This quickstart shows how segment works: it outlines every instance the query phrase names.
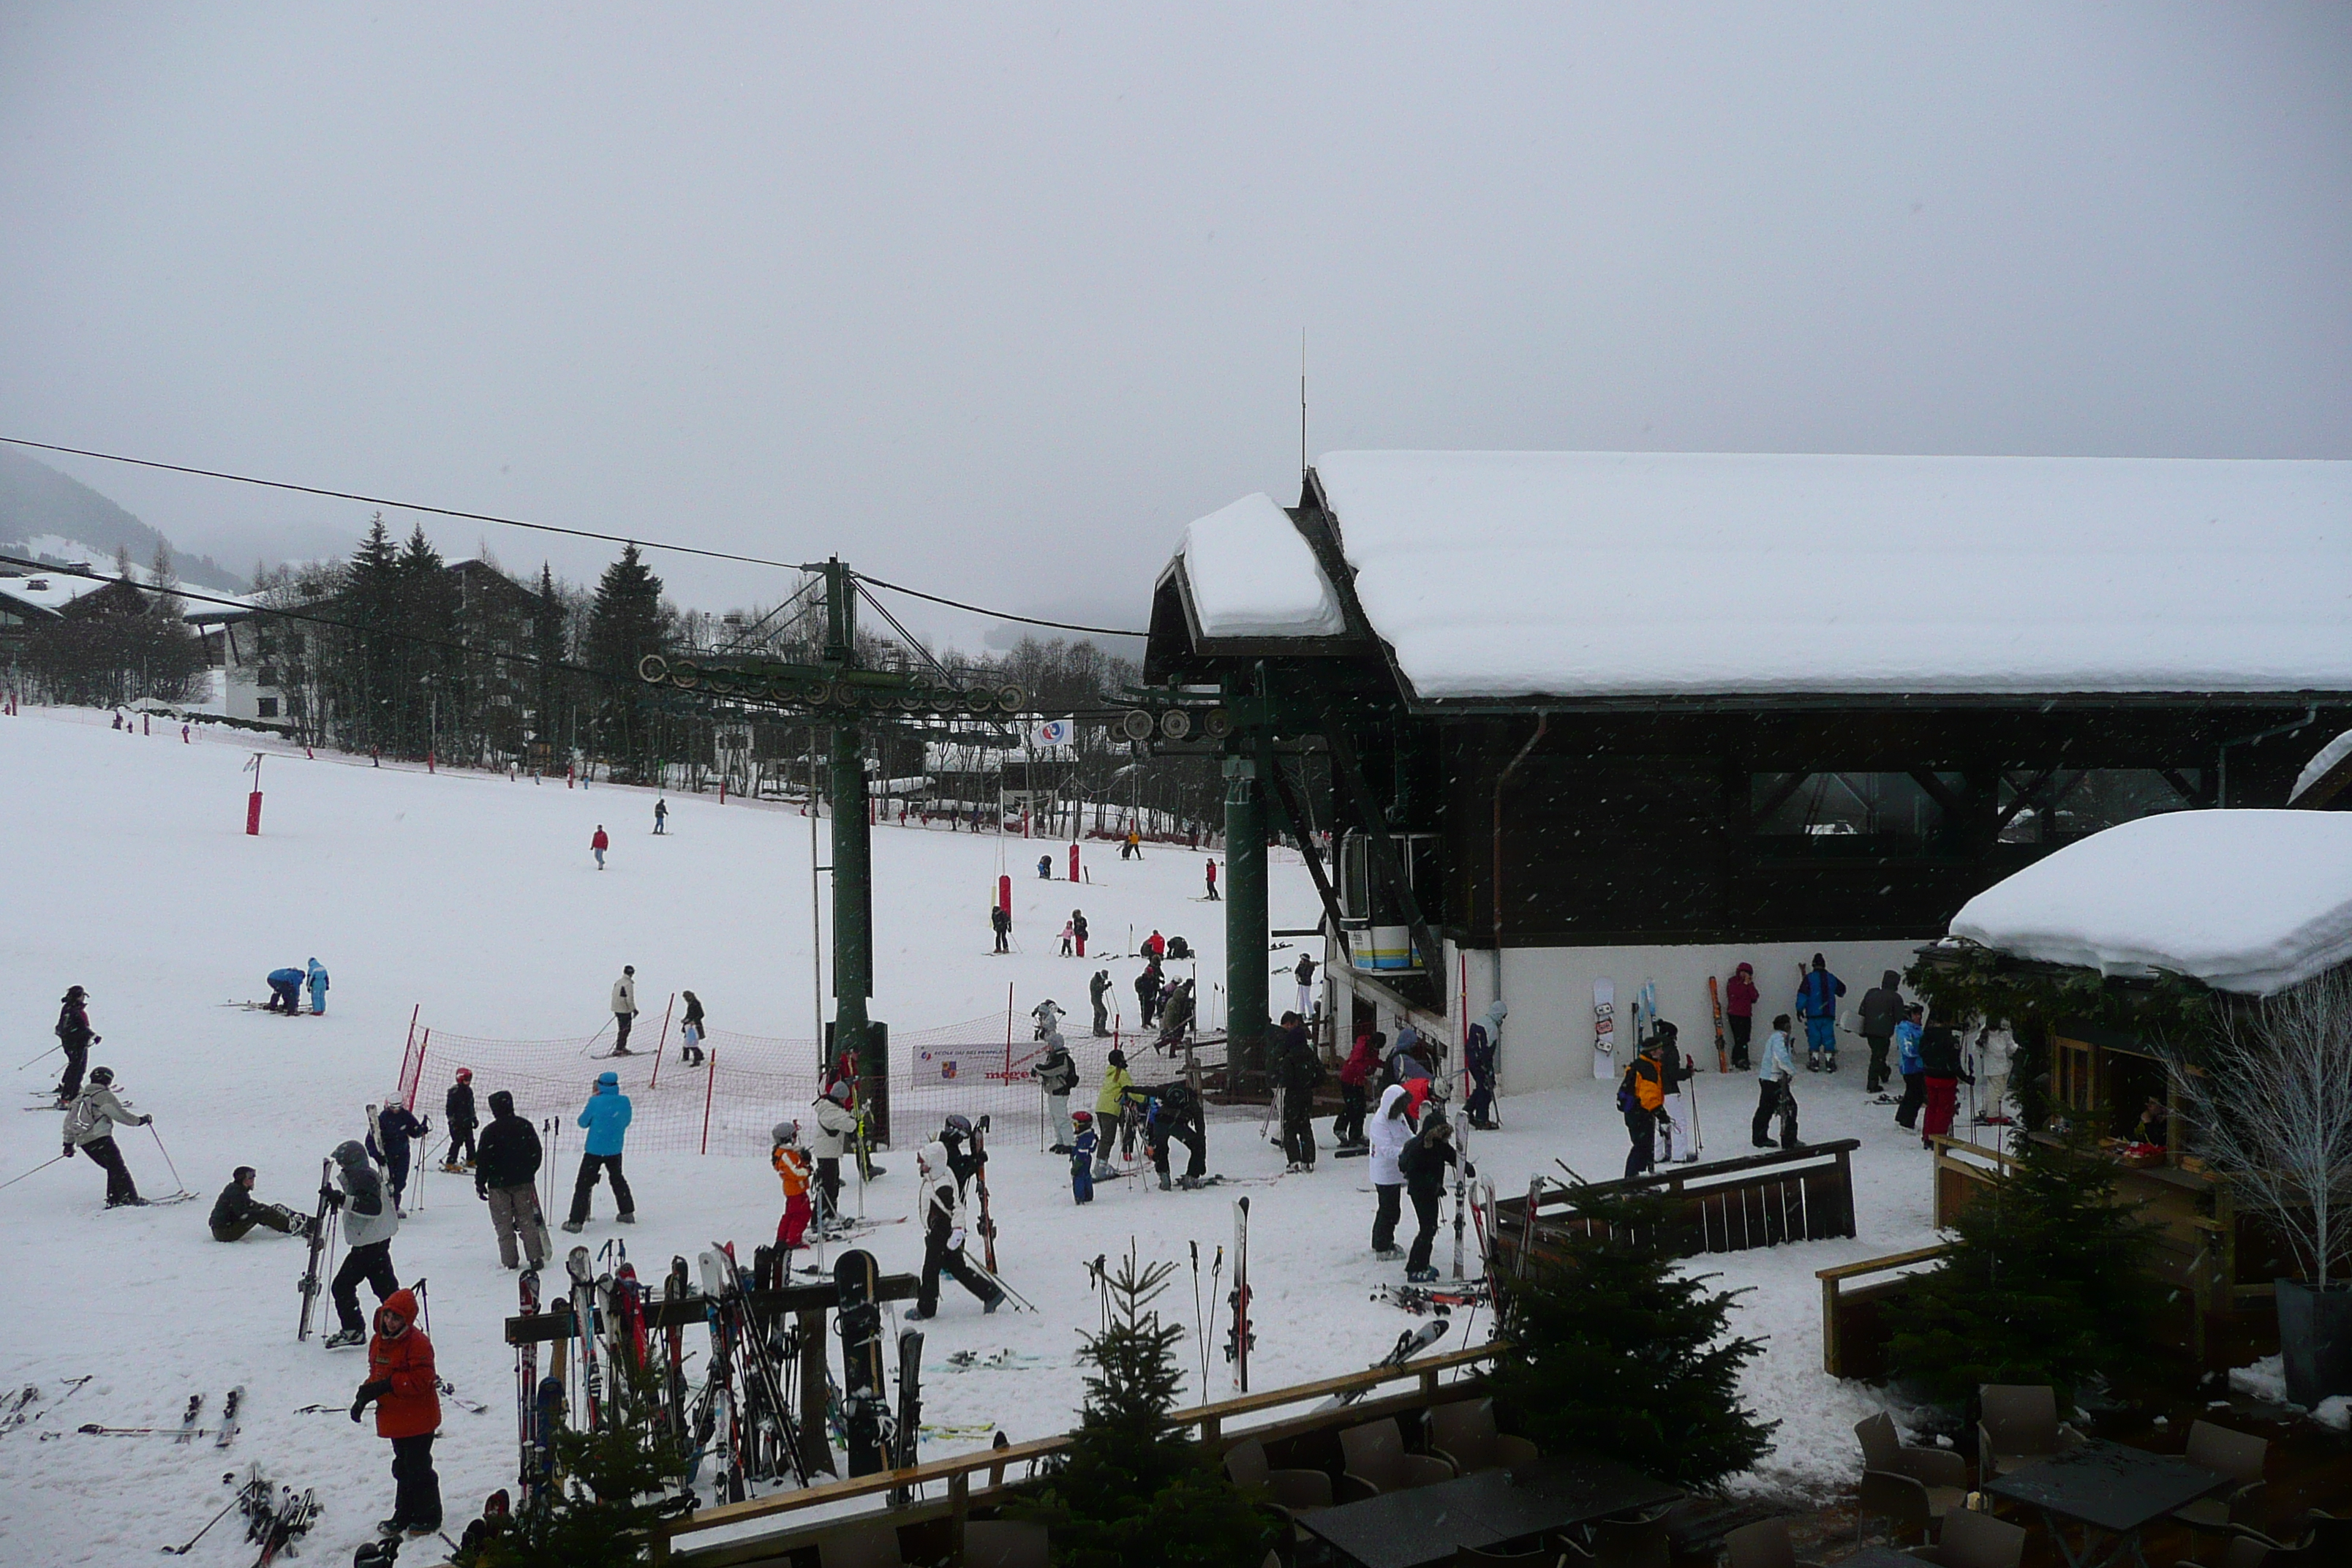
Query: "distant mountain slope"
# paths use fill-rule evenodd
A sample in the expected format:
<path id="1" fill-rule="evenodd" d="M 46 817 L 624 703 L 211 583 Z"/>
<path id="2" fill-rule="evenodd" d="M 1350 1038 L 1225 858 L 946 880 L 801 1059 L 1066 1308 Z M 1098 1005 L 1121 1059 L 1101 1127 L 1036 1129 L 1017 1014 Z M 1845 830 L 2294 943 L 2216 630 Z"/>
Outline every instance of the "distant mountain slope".
<path id="1" fill-rule="evenodd" d="M 126 549 L 142 568 L 152 561 L 158 543 L 170 543 L 160 532 L 111 500 L 71 477 L 9 447 L 0 447 L 0 548 L 68 563 L 80 559 L 110 563 L 119 547 Z M 172 547 L 174 568 L 181 580 L 194 586 L 240 593 L 247 584 L 206 555 L 187 555 Z"/>

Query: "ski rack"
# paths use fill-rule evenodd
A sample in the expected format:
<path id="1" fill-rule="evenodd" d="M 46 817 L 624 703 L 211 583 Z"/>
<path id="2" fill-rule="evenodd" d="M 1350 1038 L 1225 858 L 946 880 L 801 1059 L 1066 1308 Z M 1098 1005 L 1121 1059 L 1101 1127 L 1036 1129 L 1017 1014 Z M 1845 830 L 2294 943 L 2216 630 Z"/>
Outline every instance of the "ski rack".
<path id="1" fill-rule="evenodd" d="M 836 1285 L 829 1280 L 817 1283 L 747 1290 L 742 1294 L 754 1312 L 763 1315 L 834 1309 L 839 1304 Z M 559 1300 L 537 1314 L 509 1316 L 506 1321 L 506 1342 L 511 1346 L 567 1339 L 578 1331 L 569 1298 Z M 643 1305 L 647 1331 L 705 1324 L 709 1311 L 715 1303 L 704 1293 L 698 1291 L 677 1299 L 647 1299 Z M 918 1298 L 920 1279 L 914 1274 L 881 1275 L 875 1298 L 878 1301 L 909 1300 Z"/>

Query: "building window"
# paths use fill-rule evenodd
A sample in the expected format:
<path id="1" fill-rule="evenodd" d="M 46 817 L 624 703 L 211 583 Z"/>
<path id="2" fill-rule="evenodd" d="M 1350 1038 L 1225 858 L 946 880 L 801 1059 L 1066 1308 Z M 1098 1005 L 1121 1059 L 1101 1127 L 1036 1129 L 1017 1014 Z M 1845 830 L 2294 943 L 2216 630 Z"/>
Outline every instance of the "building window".
<path id="1" fill-rule="evenodd" d="M 278 700 L 274 697 L 262 697 L 257 699 L 257 716 L 262 719 L 274 719 L 278 717 Z"/>
<path id="2" fill-rule="evenodd" d="M 2190 808 L 2202 803 L 2206 777 L 2202 769 L 2116 768 L 2112 769 L 2012 769 L 2003 772 L 2000 798 L 2002 843 L 2051 843 L 2070 841 L 2140 817 Z"/>
<path id="3" fill-rule="evenodd" d="M 1803 774 L 1752 774 L 1749 804 L 1753 834 L 1783 852 L 1830 857 L 1921 852 L 1934 844 L 1946 826 L 1947 813 L 1938 794 L 1913 773 L 1885 772 L 1824 772 Z M 1966 781 L 1957 772 L 1927 774 L 1940 786 L 1942 796 L 1956 798 L 1966 793 Z"/>

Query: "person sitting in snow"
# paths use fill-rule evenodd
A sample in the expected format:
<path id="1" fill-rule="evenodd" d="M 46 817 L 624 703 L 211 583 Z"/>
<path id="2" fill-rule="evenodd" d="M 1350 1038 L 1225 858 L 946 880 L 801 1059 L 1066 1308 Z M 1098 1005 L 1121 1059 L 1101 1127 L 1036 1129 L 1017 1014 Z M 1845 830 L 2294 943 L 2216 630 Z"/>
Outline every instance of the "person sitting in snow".
<path id="1" fill-rule="evenodd" d="M 257 1226 L 296 1237 L 309 1237 L 311 1229 L 311 1217 L 279 1205 L 260 1203 L 252 1196 L 258 1177 L 254 1166 L 239 1166 L 234 1171 L 231 1182 L 222 1190 L 209 1215 L 208 1226 L 215 1240 L 225 1243 L 236 1242 Z"/>

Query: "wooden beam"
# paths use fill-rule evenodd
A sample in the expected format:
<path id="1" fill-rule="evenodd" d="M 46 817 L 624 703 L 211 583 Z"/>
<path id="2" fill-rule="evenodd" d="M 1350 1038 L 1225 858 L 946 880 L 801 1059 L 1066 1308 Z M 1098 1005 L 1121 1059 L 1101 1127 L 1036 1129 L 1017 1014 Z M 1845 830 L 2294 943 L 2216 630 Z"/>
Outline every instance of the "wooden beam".
<path id="1" fill-rule="evenodd" d="M 1313 842 L 1304 810 L 1269 742 L 1262 739 L 1258 751 L 1261 769 L 1274 785 L 1275 803 L 1300 845 L 1302 857 L 1326 912 L 1329 931 L 1339 942 L 1343 953 L 1349 952 L 1349 943 L 1334 887 L 1324 869 L 1320 856 Z M 1277 931 L 1275 935 L 1297 934 Z"/>

